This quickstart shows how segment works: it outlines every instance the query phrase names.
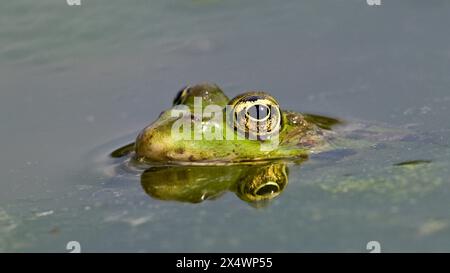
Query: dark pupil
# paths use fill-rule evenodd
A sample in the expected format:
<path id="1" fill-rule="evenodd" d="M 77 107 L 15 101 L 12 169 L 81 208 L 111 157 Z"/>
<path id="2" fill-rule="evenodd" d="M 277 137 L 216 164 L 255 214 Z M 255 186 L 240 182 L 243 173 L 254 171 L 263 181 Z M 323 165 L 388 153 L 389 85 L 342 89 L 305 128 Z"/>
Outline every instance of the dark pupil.
<path id="1" fill-rule="evenodd" d="M 256 195 L 263 196 L 272 194 L 278 192 L 279 188 L 274 185 L 267 185 L 257 190 Z"/>
<path id="2" fill-rule="evenodd" d="M 265 105 L 254 105 L 247 109 L 247 115 L 248 115 L 257 120 L 260 120 L 265 119 L 269 114 L 270 116 L 270 108 Z"/>

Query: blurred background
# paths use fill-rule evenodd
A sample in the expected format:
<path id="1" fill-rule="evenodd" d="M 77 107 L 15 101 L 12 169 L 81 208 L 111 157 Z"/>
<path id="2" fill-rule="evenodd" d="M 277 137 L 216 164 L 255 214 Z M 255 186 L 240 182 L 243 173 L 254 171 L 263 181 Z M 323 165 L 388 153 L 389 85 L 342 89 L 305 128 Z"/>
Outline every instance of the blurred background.
<path id="1" fill-rule="evenodd" d="M 66 252 L 66 242 L 74 240 L 80 242 L 83 251 L 296 251 L 366 251 L 366 242 L 373 240 L 380 241 L 383 251 L 450 251 L 449 175 L 450 97 L 450 38 L 448 34 L 450 2 L 445 0 L 382 0 L 382 6 L 368 6 L 365 0 L 284 0 L 222 0 L 81 0 L 81 6 L 69 6 L 65 0 L 17 0 L 0 2 L 0 251 Z M 144 194 L 137 175 L 108 175 L 102 162 L 109 152 L 134 139 L 135 134 L 169 106 L 177 91 L 185 85 L 204 81 L 215 82 L 231 97 L 246 90 L 264 90 L 274 95 L 285 109 L 317 113 L 352 120 L 371 121 L 410 128 L 429 135 L 427 143 L 415 142 L 386 154 L 364 154 L 361 158 L 318 168 L 307 164 L 291 169 L 289 186 L 283 194 L 266 207 L 257 209 L 243 202 L 230 193 L 217 200 L 194 204 L 158 201 Z M 382 164 L 409 159 L 428 159 L 434 163 L 403 173 L 388 173 Z M 335 178 L 358 169 L 360 182 L 348 187 Z"/>

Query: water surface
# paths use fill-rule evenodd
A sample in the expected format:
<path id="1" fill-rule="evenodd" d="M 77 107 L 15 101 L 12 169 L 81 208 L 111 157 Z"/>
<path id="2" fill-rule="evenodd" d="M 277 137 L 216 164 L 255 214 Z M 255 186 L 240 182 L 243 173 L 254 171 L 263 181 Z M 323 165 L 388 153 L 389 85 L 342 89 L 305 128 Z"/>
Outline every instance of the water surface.
<path id="1" fill-rule="evenodd" d="M 426 1 L 414 0 L 383 1 L 382 7 L 369 7 L 363 0 L 317 1 L 221 0 L 199 1 L 173 0 L 150 1 L 84 0 L 79 7 L 70 7 L 62 0 L 17 0 L 0 3 L 0 179 L 0 251 L 64 252 L 67 241 L 80 241 L 83 251 L 296 251 L 365 251 L 367 241 L 379 240 L 383 251 L 450 251 L 449 175 L 450 99 L 450 37 L 448 33 L 450 2 L 443 0 Z M 368 150 L 347 156 L 312 159 L 302 165 L 290 168 L 289 184 L 282 194 L 265 207 L 256 209 L 229 192 L 216 200 L 195 204 L 161 201 L 151 198 L 143 191 L 137 174 L 109 172 L 106 157 L 108 153 L 133 139 L 136 133 L 167 107 L 178 89 L 186 84 L 204 81 L 216 82 L 231 96 L 250 89 L 261 89 L 272 93 L 286 109 L 318 113 L 346 119 L 378 122 L 401 128 L 407 127 L 418 133 L 411 141 L 385 149 Z M 400 164 L 418 160 L 424 164 Z"/>

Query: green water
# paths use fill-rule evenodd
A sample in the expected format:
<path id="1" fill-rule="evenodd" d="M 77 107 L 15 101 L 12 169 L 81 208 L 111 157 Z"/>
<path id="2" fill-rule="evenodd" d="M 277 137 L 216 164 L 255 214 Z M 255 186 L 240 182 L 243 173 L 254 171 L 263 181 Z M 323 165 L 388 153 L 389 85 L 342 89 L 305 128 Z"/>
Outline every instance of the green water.
<path id="1" fill-rule="evenodd" d="M 81 0 L 81 6 L 68 6 L 64 0 L 16 0 L 0 2 L 0 241 L 0 250 L 8 252 L 67 252 L 66 245 L 68 241 L 79 241 L 83 252 L 96 251 L 231 251 L 349 251 L 366 252 L 367 241 L 380 241 L 382 251 L 450 251 L 450 148 L 450 77 L 450 37 L 448 33 L 450 1 L 384 0 L 382 7 L 369 7 L 364 0 L 272 1 L 267 0 L 223 1 L 162 0 L 156 1 Z M 354 154 L 333 153 L 315 157 L 300 165 L 289 167 L 289 183 L 281 194 L 264 207 L 255 208 L 229 192 L 216 199 L 195 204 L 158 200 L 147 195 L 141 185 L 138 171 L 114 168 L 107 155 L 115 149 L 133 140 L 138 131 L 157 117 L 161 111 L 169 106 L 178 89 L 186 84 L 204 81 L 217 82 L 231 97 L 249 88 L 266 90 L 275 96 L 284 108 L 328 115 L 345 119 L 375 122 L 397 128 L 408 128 L 415 133 L 406 141 L 361 150 Z M 417 160 L 422 164 L 398 164 Z"/>

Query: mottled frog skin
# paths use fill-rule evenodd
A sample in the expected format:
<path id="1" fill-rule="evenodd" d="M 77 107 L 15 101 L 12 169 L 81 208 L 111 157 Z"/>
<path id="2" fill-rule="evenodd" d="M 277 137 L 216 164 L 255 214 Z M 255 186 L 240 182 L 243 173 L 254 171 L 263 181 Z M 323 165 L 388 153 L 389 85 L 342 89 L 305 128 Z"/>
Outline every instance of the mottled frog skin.
<path id="1" fill-rule="evenodd" d="M 338 122 L 335 120 L 322 118 L 323 125 L 319 117 L 303 114 L 291 111 L 282 110 L 275 98 L 267 93 L 259 91 L 246 92 L 230 100 L 217 85 L 204 83 L 182 89 L 174 100 L 172 108 L 163 111 L 158 119 L 141 131 L 135 142 L 135 159 L 142 162 L 209 164 L 231 163 L 292 158 L 304 158 L 310 153 L 320 151 L 327 146 L 326 136 L 327 126 L 320 126 Z M 181 119 L 192 124 L 189 135 L 194 133 L 196 126 L 201 126 L 200 130 L 219 130 L 225 135 L 231 131 L 232 139 L 207 139 L 203 137 L 199 139 L 176 139 L 172 132 L 173 125 Z M 223 109 L 223 118 L 211 118 L 194 112 L 195 97 L 202 102 L 202 111 L 212 104 Z M 246 111 L 244 118 L 230 122 L 226 113 L 226 108 L 241 112 Z M 264 120 L 265 130 L 260 130 L 259 125 L 249 113 L 257 108 L 265 111 L 263 117 L 257 116 L 257 121 Z M 184 111 L 191 110 L 190 115 L 182 116 L 173 116 L 171 111 L 180 109 L 180 105 L 185 105 Z M 272 129 L 276 130 L 276 145 L 266 150 L 263 146 L 271 144 L 275 137 L 270 134 Z"/>

